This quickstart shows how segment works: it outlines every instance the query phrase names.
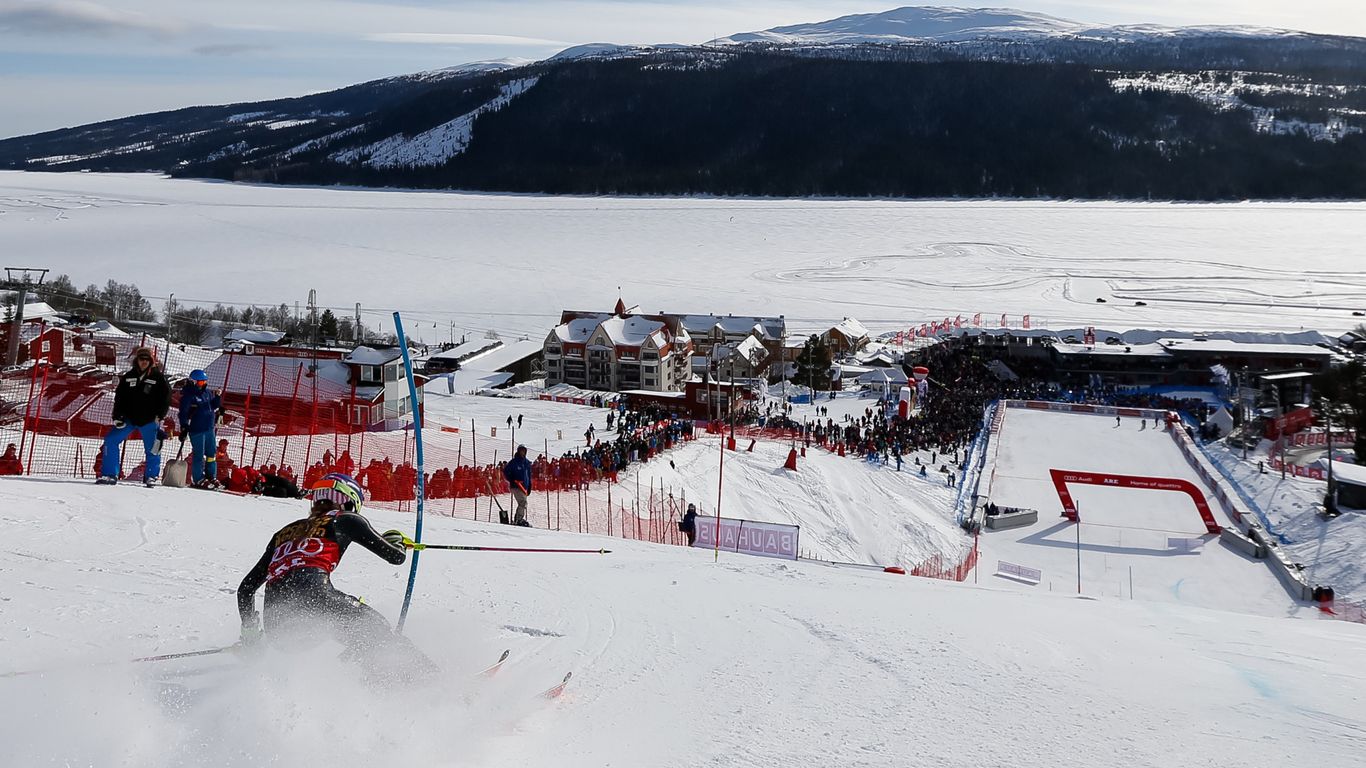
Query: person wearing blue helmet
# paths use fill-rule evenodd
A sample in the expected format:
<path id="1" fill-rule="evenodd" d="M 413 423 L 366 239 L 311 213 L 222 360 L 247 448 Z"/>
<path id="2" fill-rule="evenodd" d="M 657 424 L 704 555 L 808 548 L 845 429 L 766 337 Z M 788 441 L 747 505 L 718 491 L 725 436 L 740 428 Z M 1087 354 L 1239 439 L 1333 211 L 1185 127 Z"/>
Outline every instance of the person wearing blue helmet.
<path id="1" fill-rule="evenodd" d="M 372 658 L 377 650 L 397 649 L 403 663 L 411 670 L 429 671 L 432 663 L 403 637 L 395 634 L 385 618 L 358 598 L 334 588 L 330 578 L 351 543 L 358 544 L 394 565 L 406 562 L 405 534 L 393 529 L 379 535 L 362 513 L 364 492 L 351 476 L 332 472 L 306 490 L 311 503 L 309 516 L 284 526 L 273 535 L 262 555 L 240 583 L 237 594 L 243 644 L 252 644 L 265 635 L 315 636 L 317 628 L 330 629 L 351 657 Z M 255 608 L 255 592 L 265 586 L 264 611 L 259 615 Z"/>
<path id="2" fill-rule="evenodd" d="M 222 407 L 220 397 L 208 388 L 208 376 L 203 370 L 198 369 L 191 372 L 182 389 L 179 410 L 180 441 L 183 445 L 188 436 L 192 448 L 191 479 L 197 487 L 218 488 L 216 465 L 217 446 L 215 426 Z"/>

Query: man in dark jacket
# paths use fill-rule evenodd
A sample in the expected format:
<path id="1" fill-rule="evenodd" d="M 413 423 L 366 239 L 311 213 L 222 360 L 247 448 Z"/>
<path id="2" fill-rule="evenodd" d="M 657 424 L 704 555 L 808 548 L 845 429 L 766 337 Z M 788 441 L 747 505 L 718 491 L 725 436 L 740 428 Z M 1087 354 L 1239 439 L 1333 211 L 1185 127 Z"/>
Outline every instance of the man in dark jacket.
<path id="1" fill-rule="evenodd" d="M 122 442 L 134 431 L 138 431 L 144 444 L 146 457 L 145 485 L 152 486 L 160 474 L 160 446 L 163 435 L 159 434 L 159 423 L 166 415 L 170 406 L 170 387 L 150 348 L 138 347 L 132 355 L 133 366 L 120 377 L 115 394 L 112 415 L 112 427 L 105 437 L 99 484 L 115 484 L 120 474 Z"/>
<path id="2" fill-rule="evenodd" d="M 217 447 L 214 428 L 221 408 L 220 397 L 208 388 L 208 378 L 204 370 L 193 370 L 182 389 L 179 410 L 180 440 L 182 444 L 189 438 L 192 450 L 191 477 L 196 486 L 212 488 L 218 486 L 216 466 Z"/>
<path id="3" fill-rule="evenodd" d="M 516 504 L 516 508 L 512 524 L 525 527 L 531 527 L 526 519 L 528 498 L 531 488 L 531 478 L 532 470 L 531 463 L 527 458 L 527 448 L 524 444 L 517 448 L 515 457 L 506 463 L 504 470 L 504 475 L 509 485 Z"/>

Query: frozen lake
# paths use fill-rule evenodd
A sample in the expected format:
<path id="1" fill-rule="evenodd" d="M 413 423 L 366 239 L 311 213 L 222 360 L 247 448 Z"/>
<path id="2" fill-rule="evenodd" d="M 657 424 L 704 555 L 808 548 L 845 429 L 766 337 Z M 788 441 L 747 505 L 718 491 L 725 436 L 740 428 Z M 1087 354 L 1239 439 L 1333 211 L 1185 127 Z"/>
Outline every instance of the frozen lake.
<path id="1" fill-rule="evenodd" d="M 877 332 L 980 311 L 987 326 L 1029 314 L 1035 327 L 1068 327 L 1342 331 L 1362 321 L 1351 312 L 1366 311 L 1366 265 L 1359 247 L 1366 230 L 1366 203 L 1262 203 L 1220 204 L 556 197 L 319 188 L 279 188 L 167 179 L 154 175 L 0 173 L 0 246 L 7 263 L 47 267 L 81 285 L 113 279 L 136 283 L 156 307 L 172 292 L 179 301 L 301 303 L 317 288 L 320 303 L 348 316 L 359 301 L 371 327 L 401 308 L 411 336 L 437 341 L 492 329 L 540 338 L 565 308 L 609 309 L 619 295 L 648 311 L 787 315 L 793 331 L 813 330 L 853 315 Z"/>

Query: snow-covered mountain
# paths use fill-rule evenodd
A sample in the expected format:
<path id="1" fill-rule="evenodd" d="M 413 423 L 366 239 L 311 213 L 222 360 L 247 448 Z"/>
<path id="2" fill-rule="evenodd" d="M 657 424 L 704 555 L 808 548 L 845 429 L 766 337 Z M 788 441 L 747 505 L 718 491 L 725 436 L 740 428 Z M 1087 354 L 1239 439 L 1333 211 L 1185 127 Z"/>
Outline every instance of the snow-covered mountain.
<path id="1" fill-rule="evenodd" d="M 1232 37 L 1252 38 L 1298 36 L 1299 32 L 1253 27 L 1229 26 L 1169 27 L 1156 25 L 1095 26 L 1043 14 L 1000 8 L 917 7 L 899 8 L 880 13 L 849 15 L 826 21 L 779 27 L 761 31 L 736 34 L 713 41 L 717 44 L 829 45 L 951 43 L 984 40 L 1038 40 L 1050 38 L 1066 38 L 1124 42 L 1177 38 Z"/>
<path id="2" fill-rule="evenodd" d="M 286 183 L 415 186 L 557 193 L 1121 197 L 1125 198 L 1366 197 L 1366 39 L 1244 27 L 1099 26 L 1017 10 L 913 7 L 739 34 L 695 46 L 592 43 L 571 47 L 546 60 L 479 62 L 380 80 L 296 99 L 174 110 L 0 141 L 0 167 L 31 170 L 163 171 L 179 175 Z"/>

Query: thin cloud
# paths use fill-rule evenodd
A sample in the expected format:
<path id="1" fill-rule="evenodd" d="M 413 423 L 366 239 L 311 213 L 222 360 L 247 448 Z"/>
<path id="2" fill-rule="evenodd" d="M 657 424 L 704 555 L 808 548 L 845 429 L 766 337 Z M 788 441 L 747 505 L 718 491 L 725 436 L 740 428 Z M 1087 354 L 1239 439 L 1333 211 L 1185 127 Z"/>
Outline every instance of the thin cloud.
<path id="1" fill-rule="evenodd" d="M 374 42 L 413 44 L 441 44 L 548 46 L 562 46 L 570 44 L 562 41 L 508 35 L 452 33 L 421 33 L 391 32 L 364 35 L 364 39 Z"/>
<path id="2" fill-rule="evenodd" d="M 260 51 L 272 50 L 275 46 L 256 44 L 209 44 L 195 47 L 190 50 L 197 54 L 207 56 L 231 56 Z"/>
<path id="3" fill-rule="evenodd" d="M 157 18 L 144 14 L 118 10 L 83 0 L 51 0 L 18 2 L 0 0 L 0 33 L 7 32 L 23 35 L 69 36 L 74 35 L 108 37 L 129 33 L 169 35 L 181 32 L 186 28 L 179 22 Z"/>

